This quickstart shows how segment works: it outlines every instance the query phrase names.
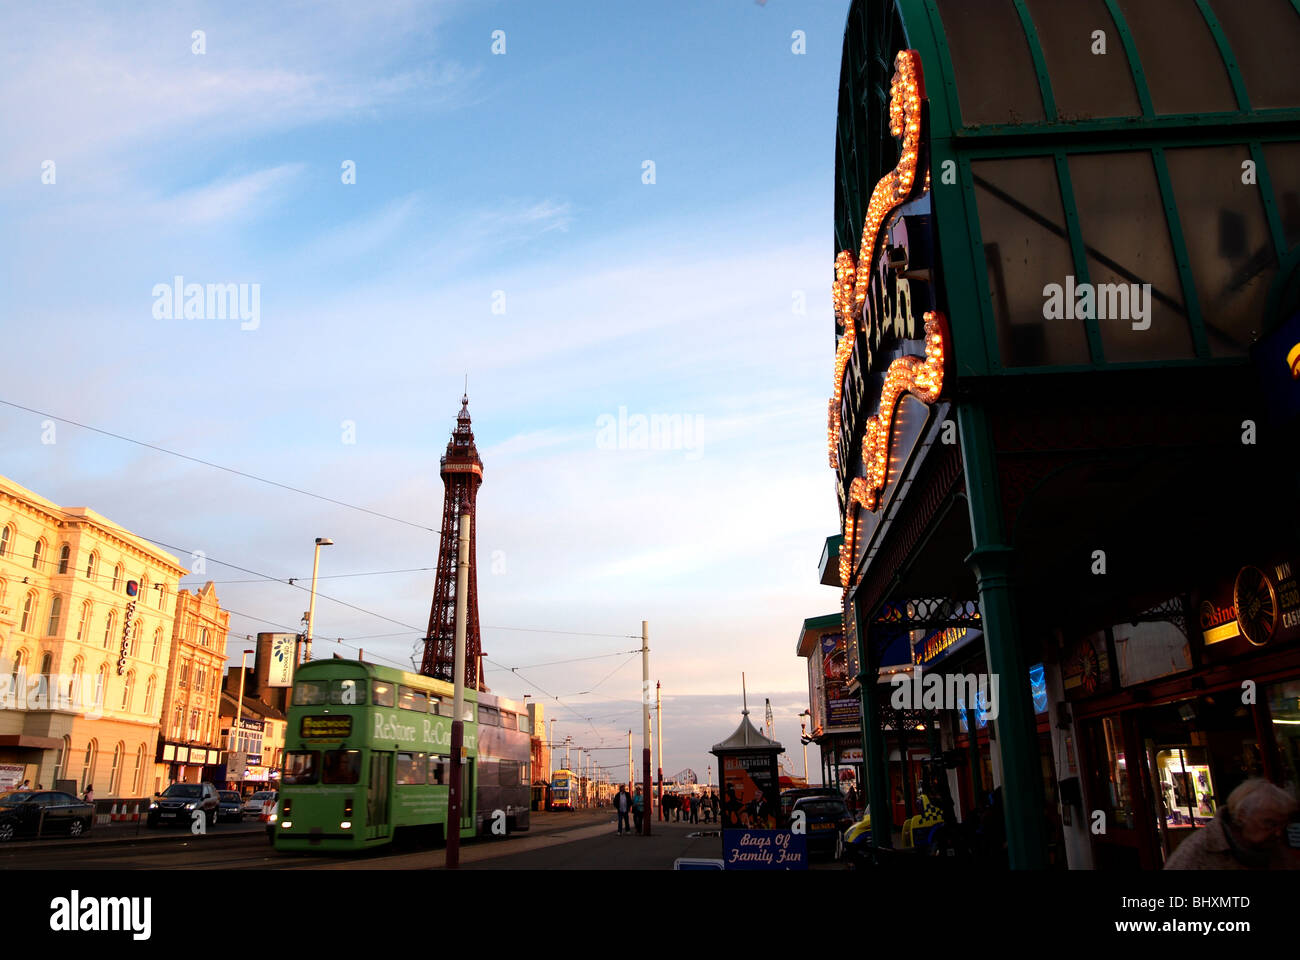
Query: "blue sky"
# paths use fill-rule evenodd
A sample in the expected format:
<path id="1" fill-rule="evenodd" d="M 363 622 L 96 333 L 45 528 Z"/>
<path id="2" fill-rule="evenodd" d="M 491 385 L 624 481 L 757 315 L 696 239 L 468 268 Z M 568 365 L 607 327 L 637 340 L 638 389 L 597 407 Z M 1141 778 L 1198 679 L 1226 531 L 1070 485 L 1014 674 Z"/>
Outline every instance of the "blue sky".
<path id="1" fill-rule="evenodd" d="M 13 332 L 1 398 L 415 522 L 399 525 L 63 425 L 54 444 L 41 444 L 41 417 L 0 406 L 4 474 L 63 505 L 87 505 L 138 533 L 277 577 L 309 577 L 313 537 L 336 540 L 321 558 L 323 575 L 432 567 L 443 491 L 436 472 L 468 372 L 473 424 L 487 474 L 479 499 L 479 590 L 484 648 L 496 664 L 520 666 L 631 649 L 642 619 L 650 621 L 654 676 L 679 706 L 680 736 L 668 725 L 665 768 L 704 768 L 707 748 L 738 722 L 740 671 L 748 673 L 751 707 L 773 696 L 779 738 L 795 749 L 806 674 L 793 648 L 801 620 L 835 610 L 839 596 L 815 580 L 821 542 L 838 527 L 824 438 L 833 346 L 831 318 L 833 147 L 839 54 L 847 2 L 720 0 L 655 4 L 434 2 L 400 3 L 49 5 L 10 12 L 1 44 L 0 120 L 10 136 L 0 164 L 0 309 Z M 561 696 L 556 732 L 590 745 L 635 725 L 640 663 L 615 658 L 487 675 L 499 693 Z M 179 274 L 189 283 L 258 283 L 261 312 L 256 330 L 231 319 L 155 319 L 152 289 Z M 306 595 L 209 562 L 237 634 L 298 624 Z M 322 592 L 420 629 L 428 618 L 432 572 L 322 581 Z M 413 634 L 400 625 L 322 600 L 315 632 L 409 664 Z M 674 449 L 612 449 L 598 442 L 598 421 L 625 414 L 677 416 L 696 429 Z M 508 626 L 612 635 L 592 637 L 500 630 Z M 355 162 L 356 184 L 341 183 L 343 161 Z M 492 54 L 494 30 L 505 31 L 505 55 Z M 804 31 L 806 54 L 792 53 L 793 31 Z M 192 31 L 204 30 L 206 53 L 194 54 Z M 655 183 L 643 183 L 643 161 L 655 162 Z"/>

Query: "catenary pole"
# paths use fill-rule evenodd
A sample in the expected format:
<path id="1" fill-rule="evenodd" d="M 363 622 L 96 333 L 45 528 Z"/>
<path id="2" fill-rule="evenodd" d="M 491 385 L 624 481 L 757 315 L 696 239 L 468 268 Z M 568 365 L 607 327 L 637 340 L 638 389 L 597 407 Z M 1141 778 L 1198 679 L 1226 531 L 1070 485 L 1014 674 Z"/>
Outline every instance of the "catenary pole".
<path id="1" fill-rule="evenodd" d="M 462 504 L 459 522 L 459 550 L 455 620 L 454 673 L 454 701 L 451 740 L 451 754 L 448 801 L 446 849 L 446 867 L 454 869 L 459 866 L 459 841 L 462 798 L 462 770 L 461 757 L 464 741 L 465 665 L 466 647 L 467 589 L 470 560 L 470 527 L 469 500 Z"/>
<path id="2" fill-rule="evenodd" d="M 642 621 L 643 634 L 642 659 L 643 687 L 643 794 L 645 798 L 643 822 L 643 834 L 650 837 L 652 817 L 649 804 L 652 793 L 651 768 L 650 708 L 648 621 Z"/>

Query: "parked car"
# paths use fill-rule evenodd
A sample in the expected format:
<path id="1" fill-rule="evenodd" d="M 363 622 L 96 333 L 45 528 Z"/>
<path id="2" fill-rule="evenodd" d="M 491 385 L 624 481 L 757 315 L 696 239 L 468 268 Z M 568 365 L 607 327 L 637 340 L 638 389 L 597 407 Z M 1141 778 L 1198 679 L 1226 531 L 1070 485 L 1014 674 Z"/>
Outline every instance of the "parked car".
<path id="1" fill-rule="evenodd" d="M 836 787 L 804 787 L 788 789 L 780 793 L 781 826 L 788 826 L 790 814 L 797 800 L 805 797 L 824 796 L 839 798 L 843 796 Z"/>
<path id="2" fill-rule="evenodd" d="M 809 857 L 816 853 L 824 853 L 835 859 L 840 859 L 843 849 L 843 832 L 854 824 L 843 798 L 836 796 L 815 795 L 796 799 L 791 815 L 802 811 L 806 818 L 806 835 Z"/>
<path id="3" fill-rule="evenodd" d="M 65 834 L 77 838 L 90 830 L 94 820 L 94 804 L 80 800 L 67 793 L 52 791 L 12 791 L 0 795 L 0 842 L 9 841 L 20 836 L 37 836 L 47 834 Z"/>
<path id="4" fill-rule="evenodd" d="M 263 813 L 263 808 L 267 801 L 275 801 L 277 797 L 277 791 L 259 791 L 254 793 L 243 803 L 242 812 L 243 816 L 261 817 Z"/>
<path id="5" fill-rule="evenodd" d="M 219 791 L 218 821 L 227 821 L 242 822 L 242 801 L 238 792 L 231 790 Z"/>
<path id="6" fill-rule="evenodd" d="M 202 811 L 208 827 L 214 826 L 219 813 L 220 797 L 216 787 L 210 782 L 196 783 L 173 783 L 162 794 L 156 795 L 150 804 L 147 816 L 147 827 L 154 828 L 163 822 L 178 823 L 188 826 L 192 823 L 195 811 Z"/>
<path id="7" fill-rule="evenodd" d="M 265 825 L 269 842 L 274 842 L 275 829 L 278 822 L 279 807 L 278 798 L 269 800 L 260 818 Z"/>

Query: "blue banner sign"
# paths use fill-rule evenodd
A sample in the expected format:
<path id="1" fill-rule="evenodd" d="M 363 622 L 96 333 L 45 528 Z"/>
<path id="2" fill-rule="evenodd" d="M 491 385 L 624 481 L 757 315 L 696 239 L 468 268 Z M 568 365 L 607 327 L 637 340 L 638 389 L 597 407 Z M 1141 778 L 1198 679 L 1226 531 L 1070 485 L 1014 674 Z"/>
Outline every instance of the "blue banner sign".
<path id="1" fill-rule="evenodd" d="M 737 829 L 723 831 L 723 861 L 727 870 L 804 870 L 808 868 L 808 860 L 806 836 L 782 830 Z"/>

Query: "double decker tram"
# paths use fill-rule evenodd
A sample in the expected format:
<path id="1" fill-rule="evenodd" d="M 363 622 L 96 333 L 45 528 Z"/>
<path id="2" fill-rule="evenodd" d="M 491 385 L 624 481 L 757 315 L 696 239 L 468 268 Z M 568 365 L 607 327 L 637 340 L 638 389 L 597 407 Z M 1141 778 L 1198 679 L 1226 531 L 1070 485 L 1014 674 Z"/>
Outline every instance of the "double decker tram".
<path id="1" fill-rule="evenodd" d="M 577 788 L 577 780 L 573 772 L 567 769 L 561 768 L 553 772 L 550 788 L 550 808 L 554 810 L 570 810 L 574 809 L 575 792 Z"/>
<path id="2" fill-rule="evenodd" d="M 392 668 L 352 660 L 334 659 L 308 662 L 297 668 L 289 714 L 278 820 L 273 833 L 277 850 L 360 850 L 390 843 L 398 833 L 418 832 L 430 841 L 446 840 L 451 733 L 454 688 L 447 682 Z M 467 688 L 464 705 L 464 758 L 461 766 L 463 806 L 459 823 L 462 837 L 491 830 L 495 809 L 506 811 L 507 829 L 527 829 L 527 787 L 517 800 L 511 780 L 526 777 L 531 753 L 526 714 L 520 731 L 518 704 Z M 491 730 L 483 744 L 480 730 Z"/>

